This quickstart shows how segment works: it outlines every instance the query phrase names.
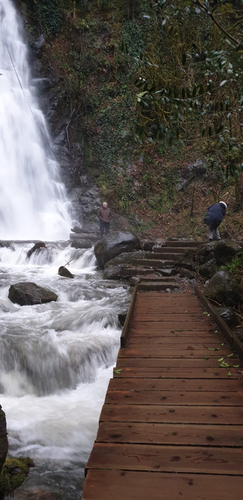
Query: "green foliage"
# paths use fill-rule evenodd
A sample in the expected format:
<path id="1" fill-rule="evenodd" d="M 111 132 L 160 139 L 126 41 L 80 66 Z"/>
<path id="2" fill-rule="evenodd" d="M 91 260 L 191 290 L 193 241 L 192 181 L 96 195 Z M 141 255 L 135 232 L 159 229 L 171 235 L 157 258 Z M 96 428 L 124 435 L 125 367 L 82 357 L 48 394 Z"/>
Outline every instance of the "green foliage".
<path id="1" fill-rule="evenodd" d="M 43 33 L 48 34 L 57 35 L 59 32 L 63 23 L 64 17 L 62 6 L 62 0 L 36 0 L 36 11 Z"/>
<path id="2" fill-rule="evenodd" d="M 162 140 L 169 145 L 174 141 L 180 141 L 186 144 L 200 141 L 205 153 L 214 152 L 225 172 L 225 177 L 234 176 L 236 187 L 243 171 L 242 155 L 243 151 L 241 117 L 243 110 L 242 84 L 243 70 L 243 55 L 241 45 L 242 36 L 240 29 L 241 18 L 234 2 L 228 2 L 226 7 L 225 2 L 198 2 L 198 8 L 191 2 L 175 1 L 156 4 L 147 9 L 150 17 L 154 19 L 153 44 L 148 44 L 140 56 L 138 76 L 136 81 L 137 89 L 136 101 L 137 105 L 137 117 L 141 127 L 137 128 L 141 142 L 151 141 L 155 144 Z M 161 52 L 161 25 L 163 29 L 163 40 L 167 40 Z"/>
<path id="3" fill-rule="evenodd" d="M 243 252 L 242 252 L 232 259 L 232 261 L 224 266 L 221 267 L 222 270 L 228 271 L 237 276 L 238 275 L 242 273 L 243 267 Z"/>
<path id="4" fill-rule="evenodd" d="M 202 0 L 194 2 L 189 0 L 41 0 L 25 0 L 34 7 L 39 23 L 47 38 L 46 64 L 52 68 L 59 80 L 62 91 L 62 113 L 72 117 L 68 130 L 70 142 L 82 142 L 84 162 L 95 175 L 101 190 L 109 191 L 118 186 L 117 193 L 118 202 L 125 211 L 136 201 L 145 199 L 150 208 L 162 212 L 173 202 L 177 181 L 174 171 L 169 166 L 163 178 L 146 158 L 171 154 L 176 148 L 178 155 L 185 148 L 192 148 L 208 162 L 213 187 L 224 186 L 232 177 L 238 199 L 243 200 L 241 181 L 243 174 L 242 150 L 243 74 L 242 25 L 238 0 Z M 145 159 L 138 179 L 132 169 L 140 154 Z M 159 173 L 162 165 L 158 163 Z"/>

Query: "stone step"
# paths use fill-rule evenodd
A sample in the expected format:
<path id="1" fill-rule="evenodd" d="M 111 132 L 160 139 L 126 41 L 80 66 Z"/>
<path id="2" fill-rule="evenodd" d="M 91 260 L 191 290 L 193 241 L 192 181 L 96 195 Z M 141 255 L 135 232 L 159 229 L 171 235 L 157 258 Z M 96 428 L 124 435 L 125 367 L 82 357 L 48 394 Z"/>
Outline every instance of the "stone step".
<path id="1" fill-rule="evenodd" d="M 153 248 L 153 252 L 158 253 L 166 253 L 170 252 L 175 253 L 185 253 L 189 251 L 187 250 L 195 250 L 196 252 L 196 247 L 170 247 L 164 246 L 166 247 L 155 247 Z"/>
<path id="2" fill-rule="evenodd" d="M 164 291 L 168 289 L 172 289 L 171 290 L 179 288 L 179 284 L 175 282 L 163 282 L 147 281 L 149 282 L 141 281 L 143 282 L 139 283 L 138 288 L 139 290 L 148 291 Z"/>
<path id="3" fill-rule="evenodd" d="M 142 259 L 135 259 L 137 258 L 131 259 L 130 257 L 130 263 L 134 265 L 141 265 L 141 263 L 143 267 L 156 268 L 165 268 L 172 267 L 175 265 L 175 261 L 174 260 L 156 259 L 150 259 L 146 258 Z"/>
<path id="4" fill-rule="evenodd" d="M 121 268 L 119 273 L 121 277 L 122 276 L 136 276 L 139 274 L 142 276 L 146 275 L 150 275 L 152 271 L 151 269 L 145 268 L 139 266 L 137 267 L 125 267 Z"/>
<path id="5" fill-rule="evenodd" d="M 183 256 L 185 252 L 176 252 L 178 253 L 171 252 L 167 250 L 167 252 L 151 253 L 147 252 L 146 254 L 146 258 L 149 259 L 161 259 L 161 256 L 163 260 L 172 260 L 174 261 L 178 259 L 178 257 Z"/>
<path id="6" fill-rule="evenodd" d="M 166 247 L 154 247 L 153 250 L 154 253 L 164 254 L 165 253 L 170 253 L 170 252 L 174 254 L 183 254 L 188 250 L 192 250 L 192 247 L 171 247 L 171 250 L 170 247 L 164 246 Z"/>
<path id="7" fill-rule="evenodd" d="M 138 276 L 142 277 L 140 278 L 144 280 L 147 275 L 148 277 L 152 275 L 156 276 L 159 278 L 167 279 L 171 279 L 171 276 L 177 274 L 177 271 L 173 269 L 169 269 L 170 272 L 166 273 L 166 270 L 157 271 L 149 268 L 133 267 L 125 267 L 120 269 L 119 274 L 122 277 L 134 276 Z"/>
<path id="8" fill-rule="evenodd" d="M 167 240 L 165 244 L 166 244 L 167 247 L 184 247 L 197 248 L 200 244 L 201 246 L 202 242 L 198 242 L 185 240 L 177 240 L 171 241 Z"/>
<path id="9" fill-rule="evenodd" d="M 142 281 L 140 282 L 145 282 L 168 283 L 177 283 L 177 277 L 168 277 L 158 276 L 151 274 L 147 276 L 142 276 L 138 274 L 137 277 L 138 278 Z"/>

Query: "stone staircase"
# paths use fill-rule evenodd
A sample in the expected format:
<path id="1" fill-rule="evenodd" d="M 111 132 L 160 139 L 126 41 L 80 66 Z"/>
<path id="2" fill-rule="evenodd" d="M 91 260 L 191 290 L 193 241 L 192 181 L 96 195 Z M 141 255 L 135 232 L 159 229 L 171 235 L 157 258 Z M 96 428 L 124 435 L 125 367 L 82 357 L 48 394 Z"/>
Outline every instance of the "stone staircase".
<path id="1" fill-rule="evenodd" d="M 192 269 L 191 261 L 193 256 L 196 252 L 200 242 L 181 240 L 167 240 L 163 246 L 154 247 L 152 252 L 146 252 L 144 258 L 140 259 L 133 258 L 131 263 L 134 267 L 129 269 L 127 268 L 120 274 L 131 275 L 130 282 L 134 284 L 137 283 L 140 290 L 169 291 L 177 289 L 180 287 L 179 278 L 184 276 L 192 278 L 194 277 L 190 270 Z"/>

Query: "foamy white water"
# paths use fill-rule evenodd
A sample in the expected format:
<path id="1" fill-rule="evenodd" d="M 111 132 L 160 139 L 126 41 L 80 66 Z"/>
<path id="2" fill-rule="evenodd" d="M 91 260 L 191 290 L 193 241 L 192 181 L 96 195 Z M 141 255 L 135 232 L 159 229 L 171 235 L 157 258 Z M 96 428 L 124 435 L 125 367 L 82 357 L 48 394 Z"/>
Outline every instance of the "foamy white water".
<path id="1" fill-rule="evenodd" d="M 50 243 L 38 254 L 32 254 L 31 259 L 27 259 L 27 253 L 32 244 L 25 244 L 13 244 L 11 248 L 0 248 L 0 402 L 6 414 L 10 449 L 11 454 L 31 457 L 36 465 L 23 485 L 15 494 L 16 499 L 27 499 L 31 492 L 45 489 L 56 492 L 55 498 L 79 500 L 81 496 L 83 468 L 89 456 L 97 431 L 99 416 L 119 347 L 121 329 L 118 319 L 118 314 L 128 307 L 130 296 L 128 289 L 117 285 L 115 289 L 112 282 L 103 281 L 101 273 L 96 270 L 93 249 L 85 250 L 77 250 L 61 244 Z M 53 291 L 58 294 L 58 300 L 47 304 L 28 306 L 20 306 L 11 302 L 8 298 L 9 286 L 20 281 L 30 281 Z M 72 259 L 68 269 L 75 275 L 74 279 L 61 278 L 57 273 L 59 267 Z"/>
<path id="2" fill-rule="evenodd" d="M 69 206 L 64 186 L 59 177 L 59 167 L 48 145 L 51 143 L 44 116 L 39 107 L 33 92 L 27 58 L 27 50 L 23 40 L 21 26 L 15 8 L 10 0 L 0 0 L 0 107 L 1 113 L 0 132 L 0 239 L 20 239 L 67 240 L 70 232 L 71 222 L 68 212 Z"/>

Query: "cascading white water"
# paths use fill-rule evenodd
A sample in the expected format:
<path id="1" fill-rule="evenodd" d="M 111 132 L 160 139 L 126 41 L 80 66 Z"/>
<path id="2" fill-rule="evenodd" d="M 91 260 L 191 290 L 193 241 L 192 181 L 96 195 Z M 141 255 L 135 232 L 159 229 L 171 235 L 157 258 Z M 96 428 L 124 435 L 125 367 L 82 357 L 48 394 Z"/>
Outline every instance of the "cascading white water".
<path id="1" fill-rule="evenodd" d="M 22 37 L 21 28 L 15 8 L 10 0 L 0 0 L 0 108 L 1 112 L 0 127 L 0 239 L 34 239 L 53 240 L 68 239 L 71 223 L 68 213 L 68 204 L 64 186 L 60 181 L 58 173 L 58 166 L 48 145 L 50 140 L 44 117 L 38 106 L 31 84 L 30 73 L 27 60 L 27 50 Z"/>
<path id="2" fill-rule="evenodd" d="M 32 245 L 16 243 L 7 248 L 0 248 L 0 403 L 6 415 L 11 456 L 28 456 L 34 460 L 35 466 L 21 488 L 15 491 L 16 500 L 40 498 L 39 491 L 48 491 L 53 499 L 80 500 L 84 468 L 95 438 L 100 412 L 119 346 L 121 330 L 117 315 L 128 307 L 130 296 L 129 289 L 104 281 L 101 272 L 96 270 L 93 249 L 77 250 L 64 243 L 48 243 L 46 248 L 28 258 L 27 253 Z M 9 285 L 20 281 L 31 281 L 58 294 L 58 301 L 32 306 L 19 306 L 8 299 Z M 62 278 L 57 273 L 58 268 L 72 259 L 69 270 L 75 275 L 73 279 Z"/>

